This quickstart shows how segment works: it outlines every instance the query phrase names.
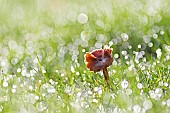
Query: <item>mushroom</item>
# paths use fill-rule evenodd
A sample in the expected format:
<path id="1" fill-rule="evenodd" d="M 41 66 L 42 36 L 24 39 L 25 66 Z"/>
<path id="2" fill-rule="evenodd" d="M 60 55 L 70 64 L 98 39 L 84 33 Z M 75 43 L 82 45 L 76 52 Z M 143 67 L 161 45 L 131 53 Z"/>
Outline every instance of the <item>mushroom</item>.
<path id="1" fill-rule="evenodd" d="M 86 52 L 85 56 L 85 60 L 86 66 L 89 70 L 90 68 L 90 71 L 97 72 L 101 71 L 102 69 L 104 77 L 106 82 L 108 83 L 109 79 L 107 67 L 108 67 L 112 64 L 113 60 L 112 55 L 112 49 L 105 45 L 103 49 L 100 49 L 94 50 L 91 52 Z"/>

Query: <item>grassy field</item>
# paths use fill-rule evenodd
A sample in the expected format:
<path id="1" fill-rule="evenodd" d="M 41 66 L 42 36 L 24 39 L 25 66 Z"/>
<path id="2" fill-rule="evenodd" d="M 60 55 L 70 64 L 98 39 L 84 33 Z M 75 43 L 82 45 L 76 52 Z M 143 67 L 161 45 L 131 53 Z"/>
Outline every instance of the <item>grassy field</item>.
<path id="1" fill-rule="evenodd" d="M 170 0 L 143 0 L 139 1 L 131 0 L 45 0 L 0 0 L 0 112 L 5 113 L 169 113 L 170 111 L 170 6 Z M 102 48 L 105 44 L 113 49 L 113 64 L 108 68 L 110 80 L 108 86 L 105 82 L 102 72 L 93 73 L 88 70 L 84 62 L 84 57 L 85 53 L 93 50 Z"/>

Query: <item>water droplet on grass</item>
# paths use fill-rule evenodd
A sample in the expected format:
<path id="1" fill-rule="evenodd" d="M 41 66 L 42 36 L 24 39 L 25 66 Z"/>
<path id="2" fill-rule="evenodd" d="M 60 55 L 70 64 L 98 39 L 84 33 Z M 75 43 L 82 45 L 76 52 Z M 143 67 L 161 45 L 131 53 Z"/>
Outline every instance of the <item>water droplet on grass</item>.
<path id="1" fill-rule="evenodd" d="M 85 52 L 85 49 L 82 49 L 82 52 Z"/>
<path id="2" fill-rule="evenodd" d="M 166 86 L 170 85 L 166 82 L 164 84 L 164 86 L 168 87 Z"/>
<path id="3" fill-rule="evenodd" d="M 16 92 L 16 89 L 12 89 L 11 92 L 14 93 Z"/>
<path id="4" fill-rule="evenodd" d="M 47 109 L 47 106 L 45 102 L 39 102 L 36 106 L 37 110 L 41 112 Z"/>
<path id="5" fill-rule="evenodd" d="M 80 72 L 76 72 L 76 75 L 80 75 Z"/>
<path id="6" fill-rule="evenodd" d="M 161 88 L 156 88 L 155 91 L 155 93 L 160 95 L 161 96 L 163 92 Z"/>
<path id="7" fill-rule="evenodd" d="M 92 95 L 93 94 L 91 90 L 89 90 L 86 92 L 90 95 Z"/>
<path id="8" fill-rule="evenodd" d="M 18 63 L 18 59 L 17 58 L 13 58 L 11 61 L 12 64 L 15 65 Z"/>
<path id="9" fill-rule="evenodd" d="M 151 98 L 155 98 L 156 96 L 155 92 L 152 90 L 150 90 L 149 93 Z"/>
<path id="10" fill-rule="evenodd" d="M 63 73 L 62 72 L 61 77 L 64 77 L 66 75 Z"/>
<path id="11" fill-rule="evenodd" d="M 33 87 L 31 86 L 29 86 L 29 90 L 33 90 Z"/>
<path id="12" fill-rule="evenodd" d="M 133 110 L 135 113 L 139 113 L 141 111 L 141 107 L 139 105 L 135 105 L 133 106 Z"/>
<path id="13" fill-rule="evenodd" d="M 17 71 L 19 74 L 21 72 L 21 68 L 18 68 Z"/>
<path id="14" fill-rule="evenodd" d="M 87 23 L 88 19 L 88 16 L 84 13 L 82 13 L 78 15 L 77 19 L 80 24 L 84 24 Z"/>
<path id="15" fill-rule="evenodd" d="M 153 34 L 153 38 L 156 39 L 158 38 L 158 35 L 157 34 Z"/>
<path id="16" fill-rule="evenodd" d="M 147 110 L 152 108 L 152 102 L 149 100 L 147 100 L 143 102 L 143 107 Z"/>
<path id="17" fill-rule="evenodd" d="M 132 49 L 132 46 L 130 45 L 129 44 L 128 49 Z"/>
<path id="18" fill-rule="evenodd" d="M 102 48 L 102 43 L 98 42 L 96 42 L 95 45 L 95 47 L 99 49 L 100 48 Z"/>
<path id="19" fill-rule="evenodd" d="M 36 96 L 32 93 L 29 93 L 25 95 L 26 100 L 30 103 L 33 104 L 36 102 L 35 97 Z"/>
<path id="20" fill-rule="evenodd" d="M 11 50 L 15 50 L 17 48 L 17 44 L 16 41 L 12 40 L 10 41 L 9 41 L 8 45 Z"/>
<path id="21" fill-rule="evenodd" d="M 3 61 L 1 63 L 2 68 L 3 67 L 7 64 Z"/>
<path id="22" fill-rule="evenodd" d="M 127 88 L 129 84 L 128 81 L 124 81 L 126 80 L 122 81 L 121 85 L 123 89 L 126 89 Z"/>
<path id="23" fill-rule="evenodd" d="M 160 31 L 160 34 L 163 35 L 164 33 L 164 31 Z"/>
<path id="24" fill-rule="evenodd" d="M 27 47 L 26 50 L 26 54 L 30 55 L 34 53 L 34 48 L 30 47 Z"/>
<path id="25" fill-rule="evenodd" d="M 138 48 L 141 48 L 143 46 L 139 45 L 138 44 Z"/>
<path id="26" fill-rule="evenodd" d="M 17 86 L 15 85 L 13 85 L 12 88 L 16 89 Z"/>
<path id="27" fill-rule="evenodd" d="M 114 58 L 118 58 L 120 56 L 118 54 L 114 54 Z"/>
<path id="28" fill-rule="evenodd" d="M 149 43 L 151 41 L 150 37 L 146 36 L 143 36 L 143 40 L 145 43 Z"/>
<path id="29" fill-rule="evenodd" d="M 75 44 L 80 45 L 82 44 L 82 40 L 80 39 L 76 39 L 75 42 Z"/>
<path id="30" fill-rule="evenodd" d="M 129 45 L 129 42 L 124 42 L 123 41 L 122 46 L 124 49 L 128 49 Z"/>
<path id="31" fill-rule="evenodd" d="M 143 87 L 141 83 L 138 83 L 137 85 L 138 89 L 142 89 L 142 87 Z"/>
<path id="32" fill-rule="evenodd" d="M 97 92 L 99 88 L 98 87 L 94 87 L 94 91 Z"/>
<path id="33" fill-rule="evenodd" d="M 124 56 L 127 55 L 127 51 L 122 51 L 122 55 Z"/>
<path id="34" fill-rule="evenodd" d="M 153 47 L 153 43 L 151 42 L 149 43 L 148 44 L 149 47 Z"/>
<path id="35" fill-rule="evenodd" d="M 168 99 L 167 102 L 166 102 L 168 107 L 170 107 L 170 99 Z"/>
<path id="36" fill-rule="evenodd" d="M 28 111 L 26 109 L 22 108 L 21 108 L 19 112 L 20 113 L 28 113 Z"/>
<path id="37" fill-rule="evenodd" d="M 163 106 L 167 104 L 166 103 L 165 101 L 161 101 L 163 102 L 161 103 Z"/>
<path id="38" fill-rule="evenodd" d="M 98 103 L 98 100 L 97 99 L 93 99 L 92 102 L 97 103 Z"/>
<path id="39" fill-rule="evenodd" d="M 47 92 L 51 94 L 51 93 L 55 93 L 56 91 L 54 87 L 53 86 L 49 86 L 47 89 Z"/>
<path id="40" fill-rule="evenodd" d="M 112 46 L 113 44 L 113 42 L 111 40 L 109 43 L 109 46 Z"/>
<path id="41" fill-rule="evenodd" d="M 130 57 L 127 55 L 125 55 L 125 59 L 128 59 Z"/>
<path id="42" fill-rule="evenodd" d="M 162 54 L 161 49 L 159 48 L 156 50 L 157 58 L 160 58 Z"/>
<path id="43" fill-rule="evenodd" d="M 130 89 L 126 89 L 126 93 L 127 95 L 131 95 L 132 94 L 132 90 Z"/>
<path id="44" fill-rule="evenodd" d="M 3 87 L 8 87 L 8 82 L 6 81 L 3 82 Z"/>
<path id="45" fill-rule="evenodd" d="M 123 41 L 127 41 L 129 38 L 129 37 L 126 33 L 122 33 L 121 36 Z"/>
<path id="46" fill-rule="evenodd" d="M 0 112 L 4 111 L 3 110 L 3 106 L 0 106 Z"/>
<path id="47" fill-rule="evenodd" d="M 35 96 L 35 100 L 39 100 L 39 96 Z"/>

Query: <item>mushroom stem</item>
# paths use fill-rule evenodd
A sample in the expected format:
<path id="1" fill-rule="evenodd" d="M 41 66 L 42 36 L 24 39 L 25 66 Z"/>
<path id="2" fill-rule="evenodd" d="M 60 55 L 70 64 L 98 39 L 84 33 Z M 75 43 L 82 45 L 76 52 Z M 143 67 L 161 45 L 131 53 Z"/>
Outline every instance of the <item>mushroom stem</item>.
<path id="1" fill-rule="evenodd" d="M 109 83 L 109 79 L 107 67 L 104 67 L 103 69 L 103 73 L 106 83 Z"/>

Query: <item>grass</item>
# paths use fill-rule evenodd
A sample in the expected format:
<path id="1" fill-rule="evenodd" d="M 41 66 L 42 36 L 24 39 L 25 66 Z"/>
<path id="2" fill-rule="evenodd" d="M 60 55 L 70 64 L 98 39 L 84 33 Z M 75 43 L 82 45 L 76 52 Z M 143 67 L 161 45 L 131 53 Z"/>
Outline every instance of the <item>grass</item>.
<path id="1" fill-rule="evenodd" d="M 167 0 L 162 1 L 158 0 L 154 2 L 146 0 L 140 1 L 133 1 L 129 0 L 125 1 L 115 0 L 100 1 L 95 0 L 86 2 L 77 0 L 71 1 L 51 0 L 47 1 L 33 0 L 26 1 L 20 0 L 0 0 L 0 67 L 1 71 L 0 76 L 0 112 L 5 113 L 68 113 L 85 113 L 89 112 L 106 113 L 145 113 L 170 113 L 170 76 L 170 52 L 169 9 L 170 2 Z M 104 46 L 105 44 L 113 48 L 113 56 L 114 60 L 112 65 L 108 68 L 110 80 L 110 86 L 106 85 L 102 72 L 95 73 L 91 72 L 85 67 L 84 58 L 85 53 Z M 77 18 L 82 12 L 88 17 Z"/>

